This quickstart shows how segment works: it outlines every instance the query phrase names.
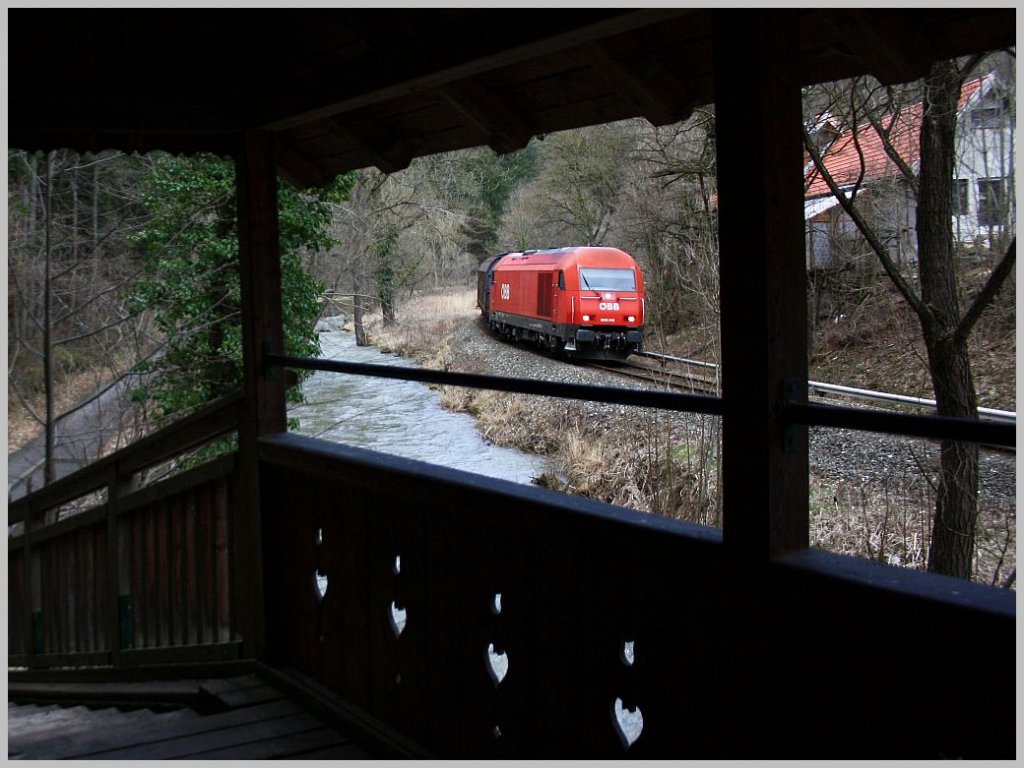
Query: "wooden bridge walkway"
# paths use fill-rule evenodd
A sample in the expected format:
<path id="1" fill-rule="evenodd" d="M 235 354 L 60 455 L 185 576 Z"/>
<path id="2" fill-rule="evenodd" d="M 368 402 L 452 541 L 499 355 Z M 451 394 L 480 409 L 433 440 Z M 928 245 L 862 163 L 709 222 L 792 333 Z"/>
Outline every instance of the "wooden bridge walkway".
<path id="1" fill-rule="evenodd" d="M 73 686 L 68 684 L 26 683 L 11 686 L 8 695 L 8 759 L 136 759 L 140 760 L 203 759 L 374 759 L 380 756 L 308 711 L 256 674 L 229 678 L 156 683 L 129 683 Z"/>

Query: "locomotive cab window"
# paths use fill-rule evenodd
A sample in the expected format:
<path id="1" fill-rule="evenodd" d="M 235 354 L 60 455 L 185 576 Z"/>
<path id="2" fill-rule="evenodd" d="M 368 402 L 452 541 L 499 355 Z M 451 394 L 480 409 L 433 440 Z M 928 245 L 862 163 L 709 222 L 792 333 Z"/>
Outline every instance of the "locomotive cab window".
<path id="1" fill-rule="evenodd" d="M 558 271 L 558 281 L 557 285 L 560 290 L 565 290 L 566 288 L 564 273 L 563 271 Z"/>
<path id="2" fill-rule="evenodd" d="M 580 268 L 580 281 L 583 288 L 594 290 L 605 290 L 636 291 L 635 273 L 630 269 L 620 269 Z"/>

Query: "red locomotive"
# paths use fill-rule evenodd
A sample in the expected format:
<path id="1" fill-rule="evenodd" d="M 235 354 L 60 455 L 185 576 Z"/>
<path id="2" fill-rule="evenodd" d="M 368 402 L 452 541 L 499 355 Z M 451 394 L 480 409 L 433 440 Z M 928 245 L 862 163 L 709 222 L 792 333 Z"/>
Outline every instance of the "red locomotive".
<path id="1" fill-rule="evenodd" d="M 599 246 L 580 246 L 504 253 L 482 262 L 478 270 L 477 303 L 489 328 L 509 339 L 531 341 L 554 352 L 563 351 L 570 357 L 622 360 L 641 348 L 645 315 L 644 275 L 632 256 L 618 248 Z"/>

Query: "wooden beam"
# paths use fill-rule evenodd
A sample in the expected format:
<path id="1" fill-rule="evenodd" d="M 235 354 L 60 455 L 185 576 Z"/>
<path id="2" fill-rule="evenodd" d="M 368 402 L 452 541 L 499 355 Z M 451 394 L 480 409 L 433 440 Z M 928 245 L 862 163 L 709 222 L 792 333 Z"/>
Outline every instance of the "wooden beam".
<path id="1" fill-rule="evenodd" d="M 486 142 L 495 152 L 502 154 L 521 149 L 526 146 L 535 132 L 522 117 L 485 89 L 477 81 L 468 80 L 442 87 L 439 91 L 443 98 L 478 129 L 484 137 Z"/>
<path id="2" fill-rule="evenodd" d="M 279 135 L 277 141 L 276 153 L 278 166 L 281 175 L 294 186 L 301 189 L 325 184 L 328 180 L 323 170 L 311 160 L 288 144 L 284 137 Z"/>
<path id="3" fill-rule="evenodd" d="M 398 137 L 394 135 L 380 123 L 372 123 L 352 115 L 346 115 L 344 120 L 331 118 L 328 123 L 338 130 L 346 133 L 358 142 L 372 159 L 374 164 L 382 173 L 389 174 L 405 169 L 416 154 Z"/>
<path id="4" fill-rule="evenodd" d="M 906 82 L 918 78 L 923 68 L 927 67 L 928 56 L 919 40 L 921 31 L 901 15 L 894 19 L 888 16 L 879 16 L 876 12 L 856 9 L 837 9 L 825 17 L 836 29 L 846 47 L 857 57 L 863 61 L 862 70 L 873 75 L 881 82 L 887 84 Z"/>
<path id="5" fill-rule="evenodd" d="M 359 73 L 362 82 L 369 85 L 362 92 L 354 93 L 349 82 L 339 80 L 329 88 L 300 83 L 295 84 L 295 93 L 287 105 L 278 105 L 279 116 L 268 115 L 263 128 L 271 130 L 282 130 L 341 113 L 346 113 L 414 93 L 419 93 L 503 67 L 517 65 L 544 56 L 557 54 L 573 47 L 625 33 L 654 24 L 671 21 L 695 11 L 687 8 L 655 8 L 624 11 L 574 28 L 562 19 L 537 17 L 529 37 L 521 42 L 504 42 L 500 34 L 490 34 L 494 44 L 485 49 L 486 36 L 465 43 L 457 53 L 439 51 L 435 42 L 419 58 L 404 50 L 398 57 L 393 50 L 376 51 L 365 63 Z M 424 73 L 423 59 L 437 60 L 441 54 L 451 64 Z M 480 21 L 485 24 L 489 19 L 482 17 Z"/>
<path id="6" fill-rule="evenodd" d="M 654 125 L 665 125 L 683 120 L 688 116 L 679 114 L 664 102 L 639 79 L 631 74 L 620 64 L 611 57 L 601 44 L 592 44 L 586 50 L 587 58 L 620 95 L 636 109 L 638 113 Z"/>
<path id="7" fill-rule="evenodd" d="M 261 493 L 257 439 L 262 436 L 286 431 L 285 378 L 282 371 L 268 371 L 263 361 L 267 351 L 283 351 L 282 289 L 275 152 L 275 141 L 270 134 L 255 132 L 246 135 L 236 161 L 242 309 L 244 399 L 239 427 L 239 456 L 240 490 L 231 528 L 236 559 L 232 564 L 232 593 L 236 596 L 234 622 L 242 635 L 246 655 L 260 660 L 265 650 L 263 595 L 263 553 Z"/>
<path id="8" fill-rule="evenodd" d="M 714 24 L 715 95 L 719 204 L 721 326 L 723 393 L 723 474 L 724 540 L 727 548 L 745 562 L 759 562 L 784 552 L 808 546 L 808 464 L 806 427 L 787 424 L 783 418 L 784 398 L 807 399 L 806 278 L 803 248 L 801 96 L 797 75 L 798 17 L 791 11 L 776 10 L 716 12 Z"/>

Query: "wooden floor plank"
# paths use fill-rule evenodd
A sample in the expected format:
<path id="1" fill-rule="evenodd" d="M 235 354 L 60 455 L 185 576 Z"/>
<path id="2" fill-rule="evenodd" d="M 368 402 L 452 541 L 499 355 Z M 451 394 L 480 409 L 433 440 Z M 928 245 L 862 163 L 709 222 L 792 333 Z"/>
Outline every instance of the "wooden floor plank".
<path id="1" fill-rule="evenodd" d="M 250 688 L 256 688 L 266 685 L 265 681 L 256 675 L 252 674 L 230 678 L 223 678 L 203 680 L 199 681 L 200 686 L 209 692 L 215 695 L 231 691 L 243 690 Z"/>
<path id="2" fill-rule="evenodd" d="M 157 754 L 156 748 L 171 740 L 251 723 L 260 719 L 270 719 L 293 715 L 302 711 L 297 705 L 289 701 L 281 701 L 244 709 L 192 718 L 164 718 L 155 714 L 151 721 L 132 729 L 97 730 L 88 734 L 74 734 L 67 738 L 55 734 L 49 745 L 40 745 L 32 752 L 35 757 L 59 759 L 90 757 L 100 753 L 113 753 L 116 758 L 120 753 L 135 750 L 145 750 L 151 754 Z"/>
<path id="3" fill-rule="evenodd" d="M 143 711 L 123 712 L 115 709 L 89 709 L 82 706 L 60 711 L 51 712 L 33 719 L 8 722 L 8 741 L 23 749 L 39 741 L 55 735 L 63 736 L 94 731 L 105 727 L 105 723 L 112 722 L 122 726 L 131 726 L 133 722 L 145 721 L 152 717 L 153 713 L 147 710 Z"/>
<path id="4" fill-rule="evenodd" d="M 216 694 L 216 698 L 224 705 L 230 708 L 245 707 L 282 699 L 283 695 L 278 689 L 265 684 L 260 686 L 224 691 Z"/>
<path id="5" fill-rule="evenodd" d="M 148 760 L 153 759 L 182 759 L 198 753 L 239 746 L 251 742 L 277 738 L 314 729 L 323 725 L 316 718 L 304 711 L 292 715 L 246 723 L 232 727 L 181 736 L 173 739 L 165 739 L 125 749 L 91 753 L 88 758 L 97 760 L 124 759 Z"/>
<path id="6" fill-rule="evenodd" d="M 8 709 L 8 722 L 23 720 L 39 715 L 45 712 L 49 712 L 62 708 L 57 704 L 47 704 L 43 705 L 31 704 L 25 704 L 21 705 L 9 702 Z"/>
<path id="7" fill-rule="evenodd" d="M 56 706 L 44 708 L 37 708 L 37 711 L 31 711 L 33 706 L 29 705 L 18 709 L 22 710 L 12 717 L 9 710 L 8 723 L 8 730 L 15 728 L 22 730 L 27 730 L 32 728 L 37 724 L 57 723 L 66 720 L 74 720 L 80 717 L 87 710 L 83 707 L 63 708 Z"/>
<path id="8" fill-rule="evenodd" d="M 312 760 L 369 760 L 377 758 L 361 746 L 352 742 L 296 754 L 291 759 Z"/>
<path id="9" fill-rule="evenodd" d="M 306 752 L 329 747 L 350 746 L 351 742 L 330 728 L 318 728 L 316 729 L 260 741 L 250 741 L 221 749 L 189 754 L 182 757 L 191 760 L 218 759 L 247 760 L 279 759 L 287 757 L 292 758 Z"/>
<path id="10" fill-rule="evenodd" d="M 128 719 L 112 716 L 101 719 L 92 719 L 83 716 L 74 727 L 56 727 L 23 735 L 19 733 L 8 740 L 9 757 L 14 750 L 24 759 L 71 759 L 94 751 L 107 749 L 126 743 L 134 743 L 147 738 L 158 729 L 182 728 L 183 724 L 197 721 L 200 716 L 189 710 L 178 711 L 158 714 L 149 712 L 148 717 Z"/>
<path id="11" fill-rule="evenodd" d="M 122 693 L 144 696 L 201 690 L 204 701 L 222 704 L 227 711 L 212 710 L 208 706 L 154 711 L 136 703 L 125 710 L 105 705 L 86 707 L 67 699 L 62 706 L 55 704 L 20 704 L 8 701 L 8 759 L 129 759 L 152 760 L 191 759 L 373 759 L 377 756 L 352 741 L 351 737 L 305 710 L 264 679 L 252 673 L 234 678 L 182 681 L 181 685 L 152 684 L 121 686 Z M 86 693 L 98 690 L 91 684 L 78 692 Z"/>
<path id="12" fill-rule="evenodd" d="M 36 700 L 66 700 L 70 697 L 97 699 L 103 698 L 114 699 L 172 700 L 193 697 L 199 693 L 199 683 L 195 680 L 174 681 L 91 683 L 17 682 L 8 685 L 8 696 L 17 696 L 32 697 Z"/>

